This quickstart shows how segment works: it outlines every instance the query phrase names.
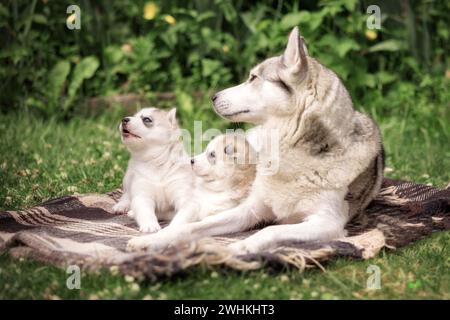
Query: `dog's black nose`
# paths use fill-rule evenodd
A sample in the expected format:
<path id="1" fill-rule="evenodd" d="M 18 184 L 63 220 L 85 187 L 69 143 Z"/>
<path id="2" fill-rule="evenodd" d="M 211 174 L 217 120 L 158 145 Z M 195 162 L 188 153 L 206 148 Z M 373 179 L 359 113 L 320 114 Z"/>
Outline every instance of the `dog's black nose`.
<path id="1" fill-rule="evenodd" d="M 125 124 L 129 122 L 130 120 L 130 118 L 128 117 L 126 117 L 122 119 L 122 124 Z"/>
<path id="2" fill-rule="evenodd" d="M 195 162 L 194 158 L 191 158 L 190 163 L 192 164 L 196 163 Z"/>
<path id="3" fill-rule="evenodd" d="M 218 97 L 218 94 L 216 94 L 212 97 L 212 101 L 215 102 L 215 101 Z"/>

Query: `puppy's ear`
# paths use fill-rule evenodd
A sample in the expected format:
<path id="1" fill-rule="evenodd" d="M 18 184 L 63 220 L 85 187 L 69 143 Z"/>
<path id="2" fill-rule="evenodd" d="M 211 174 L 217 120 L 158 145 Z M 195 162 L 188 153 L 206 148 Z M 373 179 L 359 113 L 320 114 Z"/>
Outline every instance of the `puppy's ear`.
<path id="1" fill-rule="evenodd" d="M 176 117 L 176 113 L 177 109 L 175 108 L 173 108 L 168 112 L 167 117 L 170 123 L 174 128 L 178 126 L 177 120 Z"/>
<path id="2" fill-rule="evenodd" d="M 282 61 L 283 65 L 287 68 L 292 75 L 298 77 L 301 73 L 305 73 L 307 69 L 307 59 L 306 57 L 308 53 L 305 42 L 303 37 L 300 37 L 299 31 L 298 27 L 294 27 L 290 34 L 287 46 L 284 52 L 282 57 Z"/>

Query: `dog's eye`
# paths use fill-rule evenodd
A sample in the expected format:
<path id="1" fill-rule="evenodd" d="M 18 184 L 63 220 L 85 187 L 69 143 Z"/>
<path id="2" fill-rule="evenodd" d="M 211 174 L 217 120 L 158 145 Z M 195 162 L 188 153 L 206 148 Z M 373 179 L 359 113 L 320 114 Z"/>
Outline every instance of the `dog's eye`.
<path id="1" fill-rule="evenodd" d="M 252 74 L 251 74 L 249 79 L 249 83 L 250 82 L 254 81 L 257 77 L 256 75 Z"/>
<path id="2" fill-rule="evenodd" d="M 148 126 L 149 125 L 151 125 L 153 121 L 152 118 L 148 117 L 143 117 L 142 120 L 144 124 Z"/>
<path id="3" fill-rule="evenodd" d="M 213 151 L 209 153 L 210 158 L 215 158 L 215 155 L 216 157 L 215 151 Z"/>

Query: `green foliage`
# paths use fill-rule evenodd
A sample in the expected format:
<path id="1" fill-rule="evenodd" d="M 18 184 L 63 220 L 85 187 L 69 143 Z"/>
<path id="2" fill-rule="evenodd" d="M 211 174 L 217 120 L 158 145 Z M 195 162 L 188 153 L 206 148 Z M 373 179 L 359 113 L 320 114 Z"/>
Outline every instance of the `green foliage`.
<path id="1" fill-rule="evenodd" d="M 68 110 L 76 96 L 76 94 L 83 82 L 83 81 L 92 77 L 99 66 L 99 62 L 97 58 L 93 56 L 89 56 L 91 57 L 86 57 L 81 60 L 75 67 L 70 84 L 68 88 L 68 92 L 67 99 L 64 101 L 63 110 L 66 111 Z"/>
<path id="2" fill-rule="evenodd" d="M 51 70 L 48 77 L 48 88 L 47 86 L 49 110 L 53 110 L 57 109 L 60 103 L 60 99 L 63 88 L 70 71 L 71 65 L 70 67 L 70 62 L 64 60 L 57 62 L 55 66 Z"/>
<path id="3" fill-rule="evenodd" d="M 253 3 L 223 0 L 186 2 L 182 1 L 80 1 L 81 15 L 81 30 L 68 30 L 65 25 L 69 1 L 7 0 L 0 4 L 0 34 L 2 47 L 0 53 L 0 72 L 1 82 L 0 108 L 4 111 L 23 108 L 40 110 L 46 117 L 57 113 L 62 119 L 71 116 L 75 108 L 90 97 L 132 93 L 151 94 L 158 91 L 184 92 L 190 94 L 197 91 L 210 92 L 239 82 L 246 78 L 250 67 L 266 57 L 283 52 L 288 32 L 294 26 L 299 26 L 311 54 L 336 72 L 345 82 L 357 104 L 366 104 L 369 90 L 378 89 L 385 96 L 401 81 L 420 84 L 425 76 L 432 78 L 444 78 L 449 60 L 448 53 L 450 49 L 448 32 L 450 3 L 446 1 L 405 1 L 401 3 L 386 0 L 372 1 L 341 0 L 295 1 L 266 0 Z M 372 4 L 380 5 L 382 15 L 382 27 L 379 31 L 366 29 L 367 7 Z"/>
<path id="4" fill-rule="evenodd" d="M 74 67 L 72 75 L 69 80 L 69 74 L 71 69 L 71 65 L 69 61 L 65 60 L 57 62 L 48 75 L 46 79 L 47 85 L 41 93 L 41 99 L 36 99 L 33 97 L 29 97 L 26 103 L 29 107 L 39 109 L 40 112 L 48 117 L 54 115 L 58 116 L 60 118 L 66 118 L 70 113 L 70 109 L 77 97 L 77 93 L 84 81 L 91 78 L 94 74 L 99 66 L 99 60 L 94 56 L 84 58 L 78 63 Z M 68 88 L 66 94 L 65 89 L 66 85 Z"/>

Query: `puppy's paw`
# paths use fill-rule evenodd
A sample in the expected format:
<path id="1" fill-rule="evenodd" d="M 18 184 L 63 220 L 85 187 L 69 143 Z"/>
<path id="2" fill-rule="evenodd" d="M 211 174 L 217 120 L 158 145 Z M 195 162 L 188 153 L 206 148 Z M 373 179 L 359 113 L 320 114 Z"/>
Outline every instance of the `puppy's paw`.
<path id="1" fill-rule="evenodd" d="M 139 231 L 145 233 L 155 233 L 162 229 L 161 228 L 159 224 L 156 221 L 155 223 L 141 224 L 139 227 Z"/>
<path id="2" fill-rule="evenodd" d="M 130 208 L 130 204 L 129 201 L 119 201 L 118 203 L 113 206 L 112 211 L 115 214 L 124 214 L 128 212 Z"/>

